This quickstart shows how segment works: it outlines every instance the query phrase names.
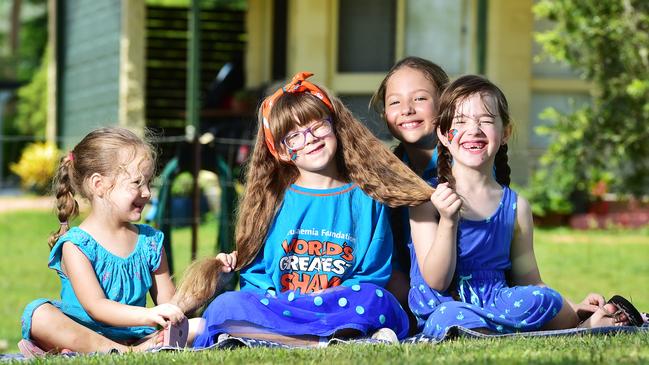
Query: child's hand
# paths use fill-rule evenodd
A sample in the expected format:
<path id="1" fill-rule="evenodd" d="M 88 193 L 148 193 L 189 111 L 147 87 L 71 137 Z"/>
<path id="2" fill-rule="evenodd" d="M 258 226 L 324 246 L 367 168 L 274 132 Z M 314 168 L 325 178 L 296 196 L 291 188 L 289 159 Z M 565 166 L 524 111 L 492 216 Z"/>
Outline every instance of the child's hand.
<path id="1" fill-rule="evenodd" d="M 223 272 L 227 272 L 225 273 L 231 272 L 235 269 L 237 261 L 237 251 L 233 251 L 233 252 L 229 254 L 223 253 L 219 253 L 216 257 L 216 259 L 222 262 L 224 266 L 223 267 Z"/>
<path id="2" fill-rule="evenodd" d="M 165 327 L 170 323 L 179 323 L 185 316 L 182 310 L 177 306 L 170 303 L 166 303 L 147 309 L 147 319 L 148 325 L 154 325 L 156 324 Z"/>
<path id="3" fill-rule="evenodd" d="M 458 194 L 452 189 L 448 187 L 448 183 L 442 183 L 437 186 L 431 197 L 431 201 L 440 214 L 440 218 L 445 218 L 453 221 L 457 221 L 462 203 L 462 202 Z"/>
<path id="4" fill-rule="evenodd" d="M 587 319 L 589 317 L 596 311 L 601 307 L 602 307 L 606 304 L 606 300 L 602 295 L 595 293 L 589 293 L 582 301 L 576 305 L 576 310 L 577 314 L 581 320 Z"/>

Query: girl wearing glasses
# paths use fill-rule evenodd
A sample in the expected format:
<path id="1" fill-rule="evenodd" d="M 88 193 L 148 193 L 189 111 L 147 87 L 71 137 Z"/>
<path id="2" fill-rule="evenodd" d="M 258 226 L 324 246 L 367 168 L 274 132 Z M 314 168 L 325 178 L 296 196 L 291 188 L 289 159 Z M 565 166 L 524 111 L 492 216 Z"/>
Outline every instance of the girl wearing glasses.
<path id="1" fill-rule="evenodd" d="M 415 205 L 428 201 L 433 189 L 405 166 L 364 127 L 338 99 L 305 79 L 312 74 L 300 73 L 287 85 L 264 100 L 259 113 L 259 128 L 253 154 L 248 166 L 246 188 L 239 209 L 236 230 L 237 253 L 197 262 L 186 273 L 177 297 L 181 307 L 192 309 L 214 293 L 217 281 L 215 277 L 223 267 L 241 271 L 240 291 L 222 293 L 204 311 L 205 330 L 194 342 L 194 347 L 207 347 L 217 342 L 222 334 L 266 340 L 297 346 L 317 346 L 333 337 L 342 338 L 365 336 L 390 341 L 405 337 L 408 331 L 407 316 L 397 301 L 384 287 L 391 274 L 392 238 L 386 206 Z"/>

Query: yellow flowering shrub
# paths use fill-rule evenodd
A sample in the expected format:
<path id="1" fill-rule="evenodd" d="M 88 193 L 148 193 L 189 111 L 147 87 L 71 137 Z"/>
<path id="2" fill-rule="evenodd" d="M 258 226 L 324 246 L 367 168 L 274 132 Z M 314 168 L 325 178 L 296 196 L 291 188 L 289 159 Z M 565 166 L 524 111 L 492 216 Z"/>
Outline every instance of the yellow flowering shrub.
<path id="1" fill-rule="evenodd" d="M 40 193 L 46 193 L 51 186 L 51 182 L 56 170 L 61 152 L 57 148 L 55 144 L 48 142 L 37 142 L 27 146 L 23 151 L 19 162 L 10 165 L 10 170 L 20 177 L 22 188 Z"/>

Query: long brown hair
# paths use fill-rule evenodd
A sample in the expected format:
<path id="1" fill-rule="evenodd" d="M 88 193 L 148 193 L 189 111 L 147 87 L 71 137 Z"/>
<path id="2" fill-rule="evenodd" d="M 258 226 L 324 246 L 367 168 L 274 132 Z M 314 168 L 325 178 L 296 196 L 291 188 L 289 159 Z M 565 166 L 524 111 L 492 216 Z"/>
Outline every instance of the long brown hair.
<path id="1" fill-rule="evenodd" d="M 338 144 L 336 159 L 340 176 L 345 180 L 356 183 L 367 194 L 378 201 L 392 207 L 403 206 L 415 206 L 428 201 L 434 189 L 407 167 L 350 112 L 339 99 L 324 90 L 332 104 L 333 112 L 319 99 L 308 93 L 285 93 L 276 100 L 270 114 L 271 126 L 276 148 L 280 148 L 281 138 L 296 125 L 330 116 Z M 235 237 L 238 256 L 236 269 L 240 270 L 252 262 L 265 243 L 269 228 L 278 210 L 286 190 L 298 177 L 298 171 L 292 162 L 275 158 L 265 144 L 262 128 L 263 119 L 260 112 L 258 119 L 258 130 L 254 149 L 246 170 L 246 187 L 238 208 Z M 193 311 L 212 297 L 219 288 L 212 285 L 220 280 L 215 275 L 214 265 L 218 260 L 211 258 L 198 261 L 191 265 L 178 289 L 174 300 L 184 311 Z"/>
<path id="2" fill-rule="evenodd" d="M 483 97 L 487 95 L 491 96 L 495 99 L 498 111 L 489 110 L 485 103 L 485 107 L 493 116 L 497 115 L 501 118 L 504 128 L 511 124 L 511 120 L 508 108 L 508 102 L 503 92 L 494 84 L 484 77 L 476 75 L 465 75 L 452 82 L 445 90 L 440 98 L 440 108 L 439 123 L 438 127 L 441 133 L 445 135 L 448 133 L 452 125 L 456 110 L 458 104 L 472 95 L 478 94 Z M 452 158 L 448 149 L 440 142 L 438 142 L 438 178 L 440 183 L 448 182 L 451 187 L 455 187 L 455 180 L 451 172 Z M 495 169 L 496 179 L 498 183 L 505 186 L 509 186 L 511 169 L 508 164 L 507 145 L 503 143 L 497 152 L 495 160 Z"/>
<path id="3" fill-rule="evenodd" d="M 51 249 L 59 238 L 68 231 L 70 222 L 79 212 L 79 206 L 75 196 L 77 195 L 88 200 L 92 198 L 90 191 L 86 184 L 87 180 L 93 173 L 98 173 L 104 176 L 114 176 L 131 161 L 136 158 L 140 158 L 142 162 L 147 162 L 155 166 L 156 153 L 153 147 L 146 141 L 139 137 L 129 130 L 121 127 L 108 127 L 93 130 L 83 138 L 68 154 L 61 158 L 55 175 L 52 189 L 56 199 L 56 213 L 60 223 L 58 230 L 50 235 L 48 242 Z"/>

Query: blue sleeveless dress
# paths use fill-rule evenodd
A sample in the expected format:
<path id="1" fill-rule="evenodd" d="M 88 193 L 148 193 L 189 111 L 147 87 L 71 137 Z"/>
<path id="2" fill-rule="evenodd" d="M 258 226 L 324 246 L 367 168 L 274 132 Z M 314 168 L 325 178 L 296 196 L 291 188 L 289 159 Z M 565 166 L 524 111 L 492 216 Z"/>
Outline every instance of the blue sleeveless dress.
<path id="1" fill-rule="evenodd" d="M 275 334 L 290 336 L 308 335 L 326 337 L 348 328 L 366 336 L 383 327 L 392 328 L 400 339 L 408 333 L 408 320 L 405 312 L 391 293 L 383 288 L 391 275 L 392 237 L 388 219 L 388 208 L 367 195 L 354 183 L 332 189 L 309 189 L 295 185 L 290 186 L 285 193 L 281 207 L 270 227 L 266 242 L 253 262 L 241 271 L 241 290 L 223 293 L 215 298 L 203 314 L 207 327 L 194 341 L 193 346 L 197 348 L 208 347 L 216 342 L 220 333 Z"/>
<path id="2" fill-rule="evenodd" d="M 420 271 L 413 244 L 409 244 L 411 255 L 411 287 L 409 293 L 409 306 L 417 318 L 419 329 L 425 334 L 442 340 L 451 326 L 460 326 L 471 329 L 486 328 L 497 333 L 507 333 L 538 330 L 556 316 L 562 306 L 563 300 L 559 293 L 547 287 L 533 286 L 522 286 L 508 287 L 505 274 L 511 267 L 510 248 L 515 226 L 517 194 L 507 187 L 503 187 L 504 193 L 498 208 L 492 216 L 484 220 L 476 221 L 461 219 L 459 224 L 457 246 L 457 261 L 454 281 L 446 292 L 441 292 L 431 289 L 425 282 Z"/>
<path id="3" fill-rule="evenodd" d="M 146 307 L 146 296 L 153 282 L 152 273 L 157 270 L 161 262 L 164 234 L 147 225 L 136 225 L 139 231 L 138 240 L 134 250 L 128 257 L 124 258 L 112 254 L 102 246 L 87 232 L 75 226 L 59 238 L 50 252 L 48 267 L 58 272 L 61 282 L 61 300 L 38 299 L 31 302 L 26 306 L 21 319 L 22 335 L 23 339 L 30 339 L 31 324 L 34 311 L 40 306 L 46 303 L 52 304 L 73 320 L 108 338 L 118 341 L 127 341 L 141 338 L 155 331 L 154 327 L 143 326 L 127 327 L 112 327 L 96 321 L 83 309 L 75 294 L 69 278 L 64 274 L 61 267 L 62 251 L 64 242 L 72 242 L 88 259 L 96 273 L 96 277 L 105 294 L 106 298 L 123 304 Z"/>

